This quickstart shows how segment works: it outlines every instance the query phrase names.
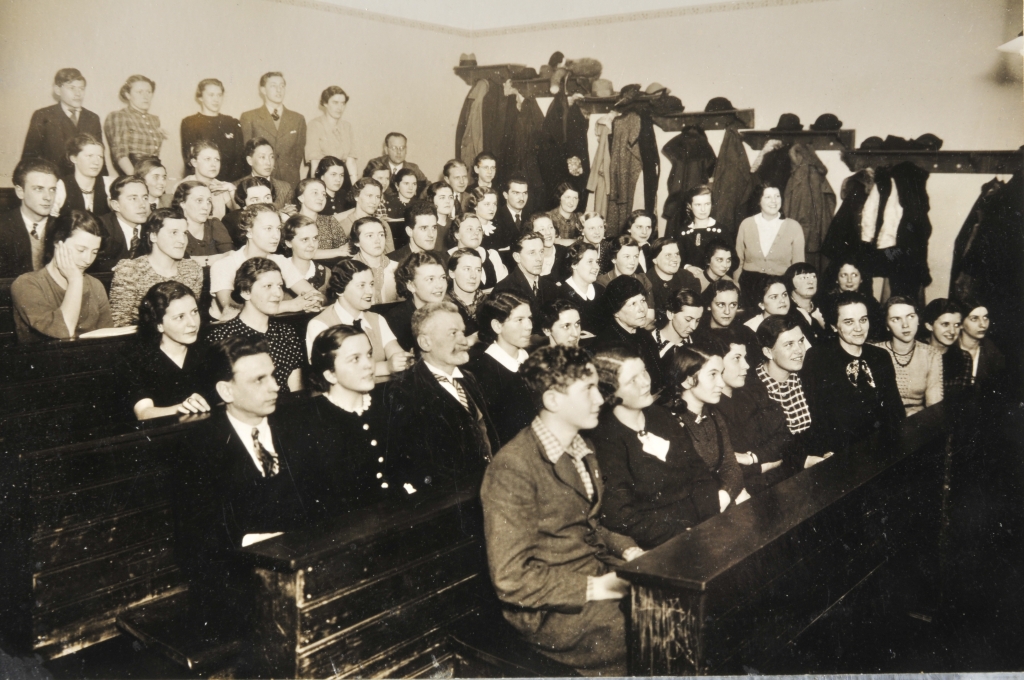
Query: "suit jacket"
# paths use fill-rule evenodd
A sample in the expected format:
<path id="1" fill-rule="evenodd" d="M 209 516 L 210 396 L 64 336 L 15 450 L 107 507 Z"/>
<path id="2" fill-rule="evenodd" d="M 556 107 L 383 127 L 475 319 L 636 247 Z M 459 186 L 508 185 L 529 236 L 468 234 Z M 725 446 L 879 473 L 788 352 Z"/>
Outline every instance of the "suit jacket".
<path id="1" fill-rule="evenodd" d="M 535 328 L 539 329 L 539 324 L 542 310 L 545 304 L 557 298 L 558 288 L 554 280 L 543 276 L 538 279 L 538 295 L 534 294 L 532 288 L 520 266 L 516 264 L 514 268 L 510 268 L 509 275 L 500 281 L 494 286 L 493 293 L 506 292 L 512 292 L 528 300 L 531 307 Z"/>
<path id="2" fill-rule="evenodd" d="M 465 476 L 482 471 L 500 444 L 482 393 L 474 376 L 464 369 L 460 382 L 479 419 L 464 408 L 441 385 L 423 362 L 419 361 L 411 368 L 391 377 L 387 396 L 388 414 L 386 457 L 386 476 L 398 490 L 408 483 L 418 490 L 453 482 Z"/>
<path id="3" fill-rule="evenodd" d="M 266 105 L 243 113 L 240 120 L 245 143 L 255 137 L 262 137 L 268 140 L 274 148 L 276 160 L 273 176 L 294 186 L 300 180 L 300 171 L 305 161 L 304 155 L 306 142 L 306 122 L 304 117 L 299 113 L 283 108 L 280 121 L 276 125 Z"/>
<path id="4" fill-rule="evenodd" d="M 492 223 L 496 225 L 497 230 L 491 238 L 495 241 L 505 241 L 500 245 L 491 245 L 486 247 L 497 249 L 507 247 L 518 238 L 528 227 L 528 221 L 529 215 L 524 208 L 521 217 L 521 225 L 517 228 L 512 214 L 507 205 L 500 205 L 496 213 Z"/>
<path id="5" fill-rule="evenodd" d="M 15 278 L 19 275 L 33 271 L 31 241 L 19 208 L 0 214 L 0 278 Z M 42 238 L 54 220 L 51 216 L 41 227 L 44 232 L 40 234 Z"/>
<path id="6" fill-rule="evenodd" d="M 87 271 L 91 273 L 110 272 L 119 261 L 126 259 L 131 259 L 135 256 L 129 249 L 129 242 L 125 241 L 125 236 L 115 213 L 111 212 L 100 217 L 98 221 L 104 232 L 101 248 L 94 262 Z"/>
<path id="7" fill-rule="evenodd" d="M 80 113 L 77 128 L 58 103 L 38 110 L 33 113 L 23 148 L 22 159 L 34 157 L 50 160 L 58 165 L 61 176 L 73 174 L 74 168 L 66 154 L 66 145 L 71 138 L 80 133 L 87 133 L 102 141 L 103 137 L 101 122 L 97 114 L 83 108 Z M 105 167 L 100 174 L 106 175 Z"/>
<path id="8" fill-rule="evenodd" d="M 599 521 L 604 495 L 604 486 L 596 455 L 590 454 L 583 459 L 593 481 L 595 501 L 589 499 L 571 457 L 565 453 L 552 465 L 532 427 L 527 427 L 500 451 L 485 473 L 480 495 L 484 514 L 486 543 L 491 579 L 504 606 L 504 617 L 523 633 L 535 633 L 551 612 L 579 614 L 586 604 L 587 577 L 602 575 L 621 563 L 622 552 L 637 545 L 632 539 L 608 530 Z M 564 625 L 579 625 L 570 617 L 565 617 Z"/>

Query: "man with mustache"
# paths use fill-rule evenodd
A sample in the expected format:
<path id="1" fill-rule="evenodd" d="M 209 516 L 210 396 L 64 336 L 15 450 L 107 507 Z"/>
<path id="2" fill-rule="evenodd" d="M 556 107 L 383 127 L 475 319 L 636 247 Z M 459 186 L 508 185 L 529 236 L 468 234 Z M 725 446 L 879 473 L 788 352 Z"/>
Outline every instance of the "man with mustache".
<path id="1" fill-rule="evenodd" d="M 854 291 L 845 291 L 836 296 L 833 307 L 825 310 L 826 318 L 837 335 L 837 339 L 812 347 L 807 353 L 803 368 L 809 409 L 816 426 L 816 439 L 821 450 L 840 452 L 859 446 L 891 446 L 898 443 L 905 412 L 898 389 L 893 365 L 886 351 L 866 343 L 870 328 L 867 302 L 861 294 Z"/>

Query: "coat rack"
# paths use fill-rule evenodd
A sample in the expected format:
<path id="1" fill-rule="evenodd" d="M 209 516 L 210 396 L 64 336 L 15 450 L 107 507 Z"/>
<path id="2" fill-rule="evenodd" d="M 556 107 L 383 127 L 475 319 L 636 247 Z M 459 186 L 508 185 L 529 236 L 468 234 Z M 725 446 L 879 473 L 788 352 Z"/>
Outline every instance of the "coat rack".
<path id="1" fill-rule="evenodd" d="M 761 150 L 769 139 L 775 139 L 790 143 L 800 143 L 816 150 L 823 150 L 844 151 L 855 148 L 855 130 L 822 131 L 809 130 L 791 131 L 750 130 L 740 133 L 743 139 L 753 150 Z"/>
<path id="2" fill-rule="evenodd" d="M 685 112 L 652 117 L 653 122 L 666 132 L 680 131 L 687 127 L 697 126 L 707 130 L 725 130 L 733 124 L 744 130 L 753 128 L 755 123 L 755 109 L 740 109 L 717 112 Z"/>
<path id="3" fill-rule="evenodd" d="M 844 152 L 842 159 L 852 171 L 883 166 L 890 166 L 905 162 L 909 162 L 931 173 L 1009 174 L 1013 174 L 1024 169 L 1024 150 L 1006 151 L 906 151 L 861 150 Z"/>

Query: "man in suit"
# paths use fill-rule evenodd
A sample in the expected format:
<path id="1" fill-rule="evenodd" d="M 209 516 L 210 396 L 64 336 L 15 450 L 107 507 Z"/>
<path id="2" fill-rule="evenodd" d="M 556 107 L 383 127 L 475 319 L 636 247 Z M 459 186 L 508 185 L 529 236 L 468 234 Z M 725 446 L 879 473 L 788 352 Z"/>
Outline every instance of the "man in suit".
<path id="1" fill-rule="evenodd" d="M 543 307 L 557 297 L 558 290 L 555 282 L 549 278 L 540 276 L 543 268 L 544 252 L 543 236 L 535 232 L 529 232 L 517 238 L 510 247 L 515 266 L 510 268 L 509 275 L 495 285 L 493 291 L 496 294 L 500 292 L 512 292 L 529 301 L 535 325 L 538 329 Z"/>
<path id="2" fill-rule="evenodd" d="M 465 476 L 482 471 L 499 445 L 482 393 L 473 375 L 459 368 L 469 361 L 469 344 L 465 336 L 465 326 L 457 307 L 450 301 L 425 304 L 413 314 L 412 325 L 421 358 L 409 369 L 393 376 L 389 384 L 389 413 L 386 475 L 395 486 L 410 494 L 455 482 Z"/>
<path id="3" fill-rule="evenodd" d="M 47 160 L 31 157 L 20 161 L 14 170 L 13 181 L 16 195 L 22 201 L 20 206 L 0 216 L 0 278 L 14 278 L 28 272 L 37 271 L 44 266 L 43 257 L 45 233 L 51 222 L 50 212 L 55 198 L 58 179 L 58 170 L 55 164 Z"/>
<path id="4" fill-rule="evenodd" d="M 501 233 L 505 234 L 510 243 L 521 235 L 528 225 L 528 215 L 524 211 L 529 198 L 529 188 L 527 179 L 519 175 L 513 175 L 506 183 L 502 195 L 505 199 L 504 204 L 499 206 L 495 215 L 493 222 Z"/>
<path id="5" fill-rule="evenodd" d="M 264 106 L 242 113 L 240 120 L 245 142 L 257 137 L 261 137 L 269 141 L 276 154 L 275 178 L 289 183 L 293 186 L 298 183 L 302 167 L 305 161 L 304 156 L 306 141 L 306 122 L 304 117 L 299 113 L 286 109 L 283 104 L 286 86 L 284 76 L 278 72 L 269 72 L 261 76 L 259 89 L 264 102 Z"/>
<path id="6" fill-rule="evenodd" d="M 406 161 L 407 147 L 407 139 L 404 134 L 397 132 L 389 132 L 385 138 L 383 148 L 384 155 L 371 160 L 368 166 L 377 163 L 386 163 L 390 169 L 392 178 L 400 169 L 407 168 L 412 170 L 417 179 L 417 193 L 422 192 L 426 187 L 428 181 L 425 175 L 416 164 Z"/>
<path id="7" fill-rule="evenodd" d="M 316 519 L 304 485 L 319 473 L 307 468 L 316 459 L 304 455 L 284 425 L 288 419 L 276 413 L 279 386 L 273 378 L 274 364 L 265 339 L 234 337 L 215 342 L 209 349 L 206 371 L 213 388 L 226 406 L 213 412 L 182 444 L 177 459 L 177 559 L 189 583 L 190 613 L 193 625 L 210 626 L 218 632 L 241 632 L 238 625 L 246 620 L 248 566 L 236 564 L 231 554 L 241 547 L 292 530 L 304 528 Z"/>
<path id="8" fill-rule="evenodd" d="M 486 544 L 491 580 L 504 607 L 503 615 L 538 651 L 587 675 L 626 675 L 625 618 L 618 601 L 628 593 L 628 583 L 617 577 L 614 568 L 644 553 L 631 538 L 612 532 L 599 523 L 604 486 L 592 447 L 577 433 L 596 427 L 604 399 L 598 388 L 598 376 L 589 354 L 580 348 L 546 347 L 536 350 L 520 369 L 540 405 L 538 416 L 496 455 L 485 474 L 480 494 L 484 515 Z"/>
<path id="9" fill-rule="evenodd" d="M 293 184 L 274 177 L 277 160 L 274 148 L 270 141 L 262 137 L 254 137 L 246 141 L 244 151 L 245 159 L 251 170 L 251 175 L 238 179 L 234 183 L 237 188 L 246 177 L 261 177 L 272 184 L 272 203 L 279 211 L 293 216 L 297 211 L 297 206 L 291 203 Z"/>
<path id="10" fill-rule="evenodd" d="M 33 113 L 23 148 L 22 159 L 37 158 L 48 160 L 56 164 L 61 177 L 71 174 L 74 168 L 67 156 L 67 144 L 76 134 L 87 133 L 98 139 L 102 139 L 102 127 L 98 115 L 82 107 L 86 86 L 86 80 L 79 70 L 74 68 L 64 68 L 57 72 L 54 79 L 53 91 L 59 103 L 38 110 Z M 100 175 L 107 174 L 104 167 Z"/>
<path id="11" fill-rule="evenodd" d="M 413 200 L 405 210 L 404 227 L 409 239 L 409 243 L 401 248 L 388 254 L 388 258 L 399 264 L 412 253 L 421 252 L 433 252 L 442 258 L 442 253 L 437 248 L 437 222 L 436 209 L 432 204 L 422 200 Z"/>
<path id="12" fill-rule="evenodd" d="M 112 211 L 98 220 L 105 233 L 101 250 L 93 264 L 89 269 L 89 273 L 110 272 L 121 260 L 135 258 L 142 225 L 149 216 L 148 189 L 143 179 L 137 176 L 125 175 L 117 178 L 110 186 L 109 204 Z"/>
<path id="13" fill-rule="evenodd" d="M 461 160 L 453 159 L 446 163 L 443 169 L 443 180 L 452 188 L 454 201 L 454 206 L 457 217 L 461 217 L 465 211 L 465 203 L 467 195 L 467 189 L 469 182 L 468 168 Z"/>

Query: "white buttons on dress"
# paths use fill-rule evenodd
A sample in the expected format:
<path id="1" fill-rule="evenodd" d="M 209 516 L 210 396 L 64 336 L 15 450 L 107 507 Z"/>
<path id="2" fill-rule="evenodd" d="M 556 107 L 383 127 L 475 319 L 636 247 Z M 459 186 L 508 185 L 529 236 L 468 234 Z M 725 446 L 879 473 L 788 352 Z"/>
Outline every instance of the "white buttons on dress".
<path id="1" fill-rule="evenodd" d="M 363 425 L 363 429 L 364 431 L 369 430 L 369 425 L 368 423 L 364 423 Z"/>
<path id="2" fill-rule="evenodd" d="M 372 445 L 370 446 L 377 446 L 377 440 L 371 440 L 370 444 Z"/>
<path id="3" fill-rule="evenodd" d="M 377 478 L 380 479 L 383 477 L 383 474 L 379 472 L 377 474 Z"/>

